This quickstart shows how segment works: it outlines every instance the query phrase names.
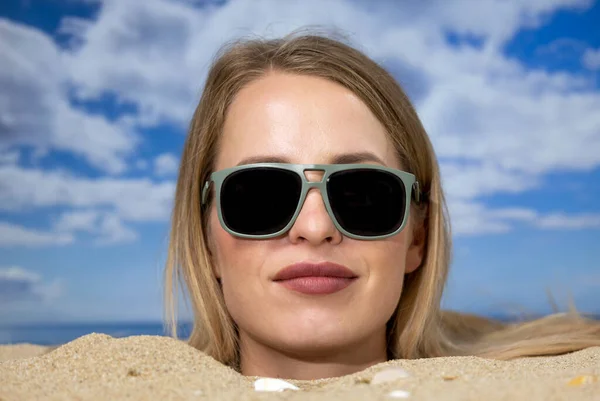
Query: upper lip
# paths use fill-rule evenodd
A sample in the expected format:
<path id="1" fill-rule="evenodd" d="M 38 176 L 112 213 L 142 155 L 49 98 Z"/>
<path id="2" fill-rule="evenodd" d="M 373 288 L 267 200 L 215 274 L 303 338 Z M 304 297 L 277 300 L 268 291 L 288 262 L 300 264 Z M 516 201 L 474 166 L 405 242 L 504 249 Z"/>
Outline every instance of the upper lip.
<path id="1" fill-rule="evenodd" d="M 313 263 L 307 262 L 302 262 L 300 263 L 292 264 L 280 270 L 273 278 L 274 281 L 287 280 L 302 277 L 327 277 L 350 278 L 354 278 L 358 276 L 350 269 L 342 265 L 330 262 Z"/>

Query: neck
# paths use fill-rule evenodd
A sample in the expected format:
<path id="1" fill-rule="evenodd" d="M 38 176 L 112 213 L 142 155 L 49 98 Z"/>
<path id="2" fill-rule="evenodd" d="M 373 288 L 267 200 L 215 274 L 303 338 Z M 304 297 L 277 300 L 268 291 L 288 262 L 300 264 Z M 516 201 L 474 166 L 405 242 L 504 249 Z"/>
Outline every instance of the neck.
<path id="1" fill-rule="evenodd" d="M 325 348 L 293 352 L 287 352 L 258 342 L 243 332 L 240 332 L 240 367 L 242 375 L 301 380 L 311 380 L 343 376 L 358 372 L 376 364 L 387 361 L 386 335 L 385 329 L 358 343 L 336 348 Z"/>

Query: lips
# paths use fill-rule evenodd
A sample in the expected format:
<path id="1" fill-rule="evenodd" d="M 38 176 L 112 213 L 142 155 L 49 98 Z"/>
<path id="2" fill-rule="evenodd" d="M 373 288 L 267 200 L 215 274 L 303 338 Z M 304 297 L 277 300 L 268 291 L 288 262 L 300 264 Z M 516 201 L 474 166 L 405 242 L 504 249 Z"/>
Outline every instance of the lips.
<path id="1" fill-rule="evenodd" d="M 345 266 L 329 262 L 317 263 L 319 264 L 311 263 L 304 263 L 298 263 L 288 266 L 281 270 L 274 276 L 273 281 L 279 281 L 290 280 L 305 277 L 326 277 L 352 279 L 358 277 L 354 272 Z"/>

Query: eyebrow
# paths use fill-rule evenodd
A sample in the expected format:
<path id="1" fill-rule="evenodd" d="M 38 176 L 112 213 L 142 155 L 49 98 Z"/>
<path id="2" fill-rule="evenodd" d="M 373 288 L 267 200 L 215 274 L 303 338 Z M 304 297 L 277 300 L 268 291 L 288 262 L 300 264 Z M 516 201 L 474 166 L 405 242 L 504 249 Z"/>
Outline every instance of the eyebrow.
<path id="1" fill-rule="evenodd" d="M 334 156 L 331 161 L 331 164 L 354 164 L 368 162 L 374 162 L 385 166 L 386 165 L 381 158 L 370 152 L 356 152 L 352 153 L 347 153 Z M 281 156 L 265 155 L 259 155 L 246 158 L 239 162 L 236 166 L 255 163 L 290 163 L 290 159 Z"/>

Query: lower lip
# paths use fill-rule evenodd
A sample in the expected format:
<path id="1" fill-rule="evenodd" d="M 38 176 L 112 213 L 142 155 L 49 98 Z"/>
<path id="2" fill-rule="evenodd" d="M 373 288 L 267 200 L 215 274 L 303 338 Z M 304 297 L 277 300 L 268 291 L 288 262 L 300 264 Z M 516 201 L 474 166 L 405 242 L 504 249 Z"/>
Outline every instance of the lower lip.
<path id="1" fill-rule="evenodd" d="M 301 277 L 287 280 L 277 281 L 276 282 L 291 290 L 306 294 L 316 295 L 331 294 L 342 290 L 350 285 L 356 278 L 325 277 L 314 277 Z"/>

